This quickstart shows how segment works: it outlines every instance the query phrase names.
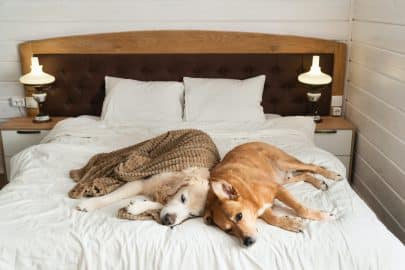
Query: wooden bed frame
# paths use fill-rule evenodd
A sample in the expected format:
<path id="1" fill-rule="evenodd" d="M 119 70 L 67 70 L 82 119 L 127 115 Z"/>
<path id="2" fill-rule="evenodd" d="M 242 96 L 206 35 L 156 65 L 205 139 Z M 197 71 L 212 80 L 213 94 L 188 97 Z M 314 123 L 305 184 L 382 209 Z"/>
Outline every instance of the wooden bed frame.
<path id="1" fill-rule="evenodd" d="M 32 55 L 51 54 L 109 54 L 211 54 L 326 54 L 333 54 L 333 73 L 332 96 L 342 96 L 344 92 L 346 64 L 346 44 L 334 41 L 312 38 L 293 36 L 274 35 L 257 33 L 210 31 L 182 30 L 164 31 L 143 31 L 110 33 L 63 37 L 32 41 L 26 42 L 19 45 L 22 73 L 30 72 L 30 59 Z M 31 90 L 26 87 L 26 96 L 31 96 Z"/>

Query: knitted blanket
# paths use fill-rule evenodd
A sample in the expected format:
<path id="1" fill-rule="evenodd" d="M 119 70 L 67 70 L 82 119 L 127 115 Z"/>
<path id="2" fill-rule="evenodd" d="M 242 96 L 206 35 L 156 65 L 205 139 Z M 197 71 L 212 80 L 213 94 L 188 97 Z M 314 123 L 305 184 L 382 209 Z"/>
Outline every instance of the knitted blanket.
<path id="1" fill-rule="evenodd" d="M 180 171 L 189 167 L 205 167 L 210 169 L 218 163 L 220 158 L 217 148 L 211 138 L 205 133 L 199 130 L 190 129 L 170 131 L 154 138 L 131 146 L 108 153 L 103 153 L 93 156 L 83 168 L 70 171 L 70 177 L 78 183 L 75 186 L 69 193 L 70 198 L 79 198 L 83 196 L 91 197 L 104 195 L 111 192 L 127 182 L 146 178 L 164 172 L 169 172 Z"/>

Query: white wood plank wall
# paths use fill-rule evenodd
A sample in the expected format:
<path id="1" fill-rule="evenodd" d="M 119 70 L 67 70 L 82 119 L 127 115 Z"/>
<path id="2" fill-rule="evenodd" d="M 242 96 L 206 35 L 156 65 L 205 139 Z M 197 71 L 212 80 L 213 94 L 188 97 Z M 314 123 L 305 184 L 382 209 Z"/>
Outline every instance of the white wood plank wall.
<path id="1" fill-rule="evenodd" d="M 253 0 L 227 0 L 223 1 L 211 0 L 200 1 L 194 0 L 139 0 L 135 1 L 125 0 L 110 1 L 102 0 L 38 0 L 34 1 L 12 0 L 0 0 L 0 119 L 18 115 L 18 111 L 8 106 L 8 97 L 13 96 L 19 96 L 23 94 L 21 86 L 17 82 L 20 72 L 19 59 L 16 46 L 22 41 L 78 34 L 152 29 L 205 29 L 247 31 L 299 35 L 341 40 L 346 41 L 349 37 L 349 20 L 350 0 Z"/>
<path id="2" fill-rule="evenodd" d="M 34 1 L 26 0 L 0 0 L 0 121 L 20 114 L 18 110 L 9 106 L 9 98 L 13 96 L 23 96 L 23 89 L 17 81 L 20 75 L 20 66 L 17 48 L 17 44 L 23 41 L 78 34 L 140 30 L 177 29 L 197 29 L 245 31 L 309 36 L 347 41 L 350 35 L 350 0 L 222 0 L 117 0 L 113 1 L 101 0 L 38 0 Z"/>
<path id="3" fill-rule="evenodd" d="M 348 82 L 346 93 L 346 116 L 353 121 L 358 128 L 357 148 L 354 171 L 354 186 L 392 232 L 405 242 L 405 82 L 405 0 L 353 0 L 353 17 Z"/>

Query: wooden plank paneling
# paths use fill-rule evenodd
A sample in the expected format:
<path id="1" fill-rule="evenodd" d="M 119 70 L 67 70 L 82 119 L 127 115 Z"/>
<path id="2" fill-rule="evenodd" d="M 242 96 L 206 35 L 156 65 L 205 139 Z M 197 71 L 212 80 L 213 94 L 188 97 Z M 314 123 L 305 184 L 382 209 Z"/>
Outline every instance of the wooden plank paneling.
<path id="1" fill-rule="evenodd" d="M 405 144 L 395 137 L 382 127 L 376 122 L 371 119 L 365 114 L 366 112 L 363 113 L 356 109 L 350 102 L 346 102 L 346 114 L 348 118 L 355 124 L 361 134 L 365 137 L 372 143 L 382 152 L 400 167 L 405 169 L 405 161 L 404 157 L 405 149 Z"/>
<path id="2" fill-rule="evenodd" d="M 392 232 L 405 244 L 405 231 L 402 226 L 398 223 L 388 211 L 385 207 L 384 204 L 379 201 L 379 196 L 370 191 L 370 189 L 365 185 L 363 181 L 359 176 L 355 174 L 354 179 L 352 186 L 354 189 L 376 214 L 378 217 L 388 228 Z"/>
<path id="3" fill-rule="evenodd" d="M 381 49 L 360 43 L 353 42 L 351 45 L 351 56 L 350 60 L 367 68 L 378 72 L 392 78 L 396 79 L 400 81 L 405 82 L 405 55 L 403 54 L 397 53 L 383 49 Z"/>
<path id="4" fill-rule="evenodd" d="M 0 62 L 0 82 L 14 82 L 18 81 L 19 77 L 20 77 L 21 73 L 20 63 L 18 62 Z"/>
<path id="5" fill-rule="evenodd" d="M 405 27 L 400 25 L 390 24 L 373 23 L 367 22 L 355 21 L 352 25 L 352 40 L 356 42 L 360 42 L 368 44 L 377 47 L 382 48 L 396 52 L 405 53 Z"/>
<path id="6" fill-rule="evenodd" d="M 353 11 L 352 38 L 350 56 L 349 86 L 346 92 L 346 116 L 358 126 L 357 156 L 354 171 L 354 186 L 360 194 L 366 197 L 370 205 L 389 228 L 405 243 L 405 212 L 403 211 L 405 202 L 405 162 L 403 156 L 405 152 L 405 110 L 404 102 L 405 94 L 405 0 L 353 0 Z"/>
<path id="7" fill-rule="evenodd" d="M 19 108 L 11 107 L 10 108 L 9 103 L 8 99 L 0 99 L 0 119 L 4 119 L 3 120 L 8 118 L 21 116 L 23 114 L 17 109 Z"/>
<path id="8" fill-rule="evenodd" d="M 140 22 L 65 22 L 59 23 L 37 22 L 26 23 L 22 22 L 4 22 L 0 23 L 0 40 L 31 40 L 62 36 L 110 32 L 134 31 L 141 30 L 159 30 L 163 29 L 168 30 L 184 29 L 237 31 L 248 32 L 255 32 L 316 37 L 320 37 L 328 39 L 344 40 L 348 40 L 349 27 L 348 23 L 344 21 L 317 22 L 311 21 L 296 22 L 292 21 L 268 22 L 264 22 L 246 21 L 238 23 L 232 22 L 162 22 L 158 21 Z"/>
<path id="9" fill-rule="evenodd" d="M 355 162 L 355 169 L 356 173 L 363 181 L 363 182 L 373 193 L 377 195 L 380 202 L 384 205 L 387 210 L 399 224 L 405 224 L 405 215 L 403 215 L 403 211 L 405 208 L 405 202 L 385 181 L 380 175 L 378 175 L 361 155 L 357 155 Z"/>
<path id="10" fill-rule="evenodd" d="M 354 0 L 354 12 L 356 20 L 369 21 L 375 21 L 379 22 L 401 24 L 405 24 L 405 0 Z"/>
<path id="11" fill-rule="evenodd" d="M 321 21 L 328 20 L 349 20 L 350 0 L 338 0 L 328 1 L 326 10 L 324 1 L 279 0 L 267 1 L 231 0 L 220 1 L 208 0 L 202 1 L 190 0 L 186 1 L 182 0 L 172 1 L 159 0 L 115 1 L 112 5 L 111 1 L 102 2 L 98 1 L 63 1 L 51 1 L 46 3 L 46 9 L 43 2 L 35 1 L 13 1 L 5 2 L 0 10 L 0 20 L 7 21 L 27 21 L 31 22 L 46 21 L 57 22 L 82 21 L 121 21 L 193 21 L 269 21 L 282 20 L 302 21 L 315 20 Z M 92 12 L 96 6 L 98 12 Z"/>
<path id="12" fill-rule="evenodd" d="M 244 0 L 226 0 L 222 1 L 210 0 L 205 1 L 189 0 L 152 0 L 118 0 L 114 1 L 98 0 L 61 0 L 57 1 L 49 0 L 28 1 L 24 0 L 2 0 L 0 4 L 0 56 L 0 62 L 19 62 L 16 45 L 24 41 L 62 36 L 108 32 L 143 30 L 181 29 L 227 30 L 238 31 L 271 33 L 275 34 L 307 36 L 346 41 L 349 37 L 350 0 L 332 0 L 328 1 L 310 0 L 306 1 L 298 0 L 260 0 L 256 1 Z M 5 90 L 6 85 L 1 85 L 1 82 L 15 82 L 20 75 L 15 68 L 15 64 L 8 65 L 0 64 L 0 79 L 0 97 L 21 95 L 21 88 L 13 86 Z"/>
<path id="13" fill-rule="evenodd" d="M 370 94 L 370 93 L 351 84 L 348 85 L 346 92 L 346 97 L 349 102 L 359 110 L 363 112 L 367 112 L 367 116 L 377 122 L 383 127 L 388 130 L 397 137 L 405 143 L 405 112 L 401 111 Z"/>
<path id="14" fill-rule="evenodd" d="M 17 46 L 19 42 L 17 41 L 0 41 L 0 62 L 4 62 L 5 61 L 10 62 L 10 61 L 14 62 L 18 62 L 19 59 L 18 54 Z"/>
<path id="15" fill-rule="evenodd" d="M 0 99 L 4 99 L 8 98 L 12 96 L 24 96 L 24 90 L 22 85 L 18 82 L 0 82 Z"/>
<path id="16" fill-rule="evenodd" d="M 391 105 L 402 111 L 405 111 L 404 101 L 405 99 L 405 83 L 368 69 L 364 66 L 351 62 L 349 66 L 349 81 L 354 85 L 363 89 Z"/>
<path id="17" fill-rule="evenodd" d="M 380 175 L 382 175 L 388 184 L 400 195 L 402 199 L 405 199 L 405 171 L 393 162 L 382 152 L 374 145 L 369 141 L 360 133 L 357 138 L 357 153 L 359 153 L 364 157 L 368 157 L 367 160 L 368 164 Z"/>

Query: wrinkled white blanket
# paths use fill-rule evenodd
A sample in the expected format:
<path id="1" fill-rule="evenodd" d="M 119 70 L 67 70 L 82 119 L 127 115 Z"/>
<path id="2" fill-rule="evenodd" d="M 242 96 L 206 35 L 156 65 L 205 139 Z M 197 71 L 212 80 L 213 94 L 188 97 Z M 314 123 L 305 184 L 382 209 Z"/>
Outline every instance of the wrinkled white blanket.
<path id="1" fill-rule="evenodd" d="M 45 138 L 42 144 L 28 148 L 15 156 L 12 160 L 11 183 L 0 191 L 0 270 L 17 269 L 182 269 L 379 269 L 405 269 L 405 248 L 382 224 L 365 204 L 352 190 L 346 180 L 338 182 L 328 181 L 329 191 L 322 192 L 305 183 L 298 183 L 287 186 L 296 197 L 310 206 L 335 212 L 338 220 L 326 222 L 307 222 L 304 233 L 298 234 L 285 231 L 258 221 L 259 241 L 249 249 L 242 248 L 236 239 L 213 227 L 204 225 L 200 218 L 190 220 L 172 229 L 159 225 L 152 221 L 128 221 L 115 218 L 116 210 L 128 201 L 88 213 L 73 210 L 78 201 L 68 198 L 67 193 L 75 184 L 68 176 L 68 170 L 82 166 L 90 156 L 96 153 L 109 151 L 147 139 L 170 129 L 193 127 L 202 129 L 212 136 L 222 155 L 236 145 L 248 141 L 259 140 L 274 144 L 305 162 L 312 162 L 327 167 L 344 175 L 344 167 L 334 156 L 314 146 L 312 139 L 314 126 L 308 118 L 276 118 L 261 124 L 243 124 L 165 123 L 145 123 L 135 127 L 110 127 L 95 118 L 82 117 L 63 121 Z"/>

